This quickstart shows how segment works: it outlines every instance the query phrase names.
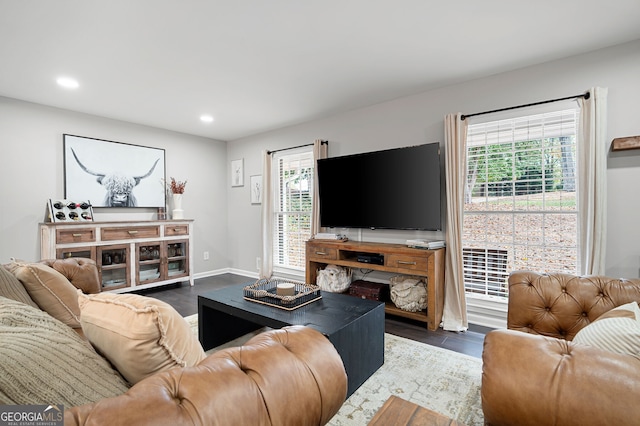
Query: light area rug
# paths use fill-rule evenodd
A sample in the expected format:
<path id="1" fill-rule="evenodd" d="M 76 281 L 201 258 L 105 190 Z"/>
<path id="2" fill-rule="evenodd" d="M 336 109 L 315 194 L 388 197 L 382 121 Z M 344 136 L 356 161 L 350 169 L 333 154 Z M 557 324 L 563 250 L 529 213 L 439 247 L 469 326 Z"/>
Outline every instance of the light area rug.
<path id="1" fill-rule="evenodd" d="M 347 399 L 339 411 L 331 420 L 329 424 L 333 426 L 355 426 L 366 425 L 389 397 L 394 395 L 449 417 L 469 426 L 483 425 L 480 395 L 482 364 L 480 359 L 385 333 L 385 353 L 384 365 Z M 225 347 L 241 345 L 254 335 L 267 329 L 265 328 L 208 351 L 210 353 Z M 193 332 L 197 335 L 197 314 L 185 318 L 191 325 Z"/>

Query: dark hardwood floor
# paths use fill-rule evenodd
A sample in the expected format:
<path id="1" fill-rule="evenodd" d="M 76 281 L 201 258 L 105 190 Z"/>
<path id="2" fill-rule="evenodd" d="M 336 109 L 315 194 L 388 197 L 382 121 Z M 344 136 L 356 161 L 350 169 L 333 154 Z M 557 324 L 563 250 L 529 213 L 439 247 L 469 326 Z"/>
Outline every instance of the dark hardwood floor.
<path id="1" fill-rule="evenodd" d="M 479 326 L 471 325 L 468 331 L 459 333 L 440 330 L 434 331 L 427 330 L 426 324 L 402 318 L 387 315 L 385 322 L 385 332 L 395 335 L 480 358 L 485 334 L 492 329 Z M 193 288 L 186 283 L 137 291 L 138 293 L 157 298 L 166 302 L 173 306 L 181 315 L 186 316 L 197 313 L 197 296 L 202 293 L 235 284 L 254 282 L 253 278 L 231 274 L 225 274 L 217 276 L 196 279 Z"/>

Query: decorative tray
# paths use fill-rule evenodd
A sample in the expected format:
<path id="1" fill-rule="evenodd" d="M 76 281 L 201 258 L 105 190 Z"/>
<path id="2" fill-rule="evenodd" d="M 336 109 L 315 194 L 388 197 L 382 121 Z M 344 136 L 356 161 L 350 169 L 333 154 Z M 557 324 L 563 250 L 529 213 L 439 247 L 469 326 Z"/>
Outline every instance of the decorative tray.
<path id="1" fill-rule="evenodd" d="M 271 279 L 261 279 L 251 285 L 244 287 L 243 292 L 244 299 L 254 302 L 260 303 L 286 310 L 293 310 L 313 302 L 322 298 L 319 286 L 293 281 L 273 278 Z M 277 294 L 277 290 L 278 284 L 294 284 L 295 295 L 281 295 Z"/>

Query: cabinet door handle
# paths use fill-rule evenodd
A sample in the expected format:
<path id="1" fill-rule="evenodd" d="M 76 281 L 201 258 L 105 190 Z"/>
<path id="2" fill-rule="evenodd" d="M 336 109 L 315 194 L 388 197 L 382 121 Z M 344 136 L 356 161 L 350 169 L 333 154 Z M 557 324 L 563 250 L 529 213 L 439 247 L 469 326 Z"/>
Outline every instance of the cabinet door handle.
<path id="1" fill-rule="evenodd" d="M 80 237 L 83 235 L 80 233 L 75 233 L 71 235 L 74 237 Z"/>
<path id="2" fill-rule="evenodd" d="M 328 254 L 325 252 L 320 251 L 316 251 L 315 254 L 318 255 L 323 256 Z"/>
<path id="3" fill-rule="evenodd" d="M 418 264 L 414 261 L 410 262 L 408 261 L 404 261 L 398 260 L 397 262 L 398 264 L 407 265 L 415 265 Z"/>
<path id="4" fill-rule="evenodd" d="M 138 231 L 136 230 L 130 230 L 127 232 L 131 235 L 134 235 L 138 233 Z"/>

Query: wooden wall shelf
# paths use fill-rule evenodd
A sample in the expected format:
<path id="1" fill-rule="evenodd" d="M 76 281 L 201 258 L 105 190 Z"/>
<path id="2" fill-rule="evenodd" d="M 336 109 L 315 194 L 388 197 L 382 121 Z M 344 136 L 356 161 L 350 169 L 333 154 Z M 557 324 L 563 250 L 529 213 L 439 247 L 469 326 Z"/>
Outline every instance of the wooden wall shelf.
<path id="1" fill-rule="evenodd" d="M 627 137 L 617 138 L 613 139 L 611 147 L 611 151 L 618 151 L 634 149 L 640 149 L 640 136 L 635 136 L 631 137 Z"/>

